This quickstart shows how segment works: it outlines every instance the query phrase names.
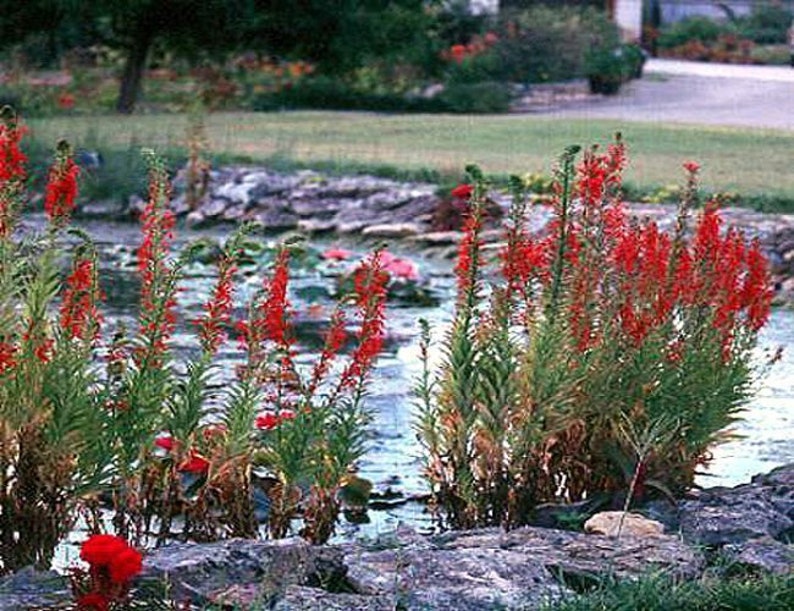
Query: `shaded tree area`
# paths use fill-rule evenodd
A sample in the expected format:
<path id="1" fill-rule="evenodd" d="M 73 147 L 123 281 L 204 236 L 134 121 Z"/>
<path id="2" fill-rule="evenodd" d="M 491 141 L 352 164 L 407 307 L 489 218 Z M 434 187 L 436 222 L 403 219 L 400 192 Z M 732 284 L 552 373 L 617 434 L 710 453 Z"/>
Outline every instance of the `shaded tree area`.
<path id="1" fill-rule="evenodd" d="M 65 49 L 78 45 L 102 44 L 120 51 L 123 56 L 117 110 L 122 113 L 132 112 L 138 99 L 149 57 L 156 46 L 192 60 L 209 57 L 218 58 L 232 51 L 242 49 L 310 60 L 327 73 L 339 74 L 359 66 L 375 57 L 410 59 L 412 54 L 426 53 L 431 42 L 428 36 L 430 15 L 428 4 L 420 0 L 360 0 L 201 0 L 93 0 L 87 3 L 76 0 L 0 0 L 0 49 L 19 43 L 32 35 L 44 37 L 49 48 L 47 55 L 55 57 Z"/>
<path id="2" fill-rule="evenodd" d="M 553 7 L 557 7 L 565 5 L 570 6 L 591 6 L 597 8 L 608 9 L 612 3 L 610 0 L 499 0 L 499 10 L 520 10 L 539 5 L 545 5 Z"/>

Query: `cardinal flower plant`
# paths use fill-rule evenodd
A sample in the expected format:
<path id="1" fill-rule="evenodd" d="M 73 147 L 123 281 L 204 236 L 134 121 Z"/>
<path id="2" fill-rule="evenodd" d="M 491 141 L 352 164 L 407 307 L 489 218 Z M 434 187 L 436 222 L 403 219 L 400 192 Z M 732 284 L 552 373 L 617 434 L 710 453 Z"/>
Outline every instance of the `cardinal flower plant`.
<path id="1" fill-rule="evenodd" d="M 687 185 L 673 232 L 664 232 L 652 221 L 636 221 L 628 215 L 620 198 L 621 176 L 627 157 L 619 140 L 604 153 L 588 149 L 576 164 L 577 149 L 569 149 L 561 158 L 554 185 L 553 220 L 544 235 L 530 235 L 526 225 L 526 193 L 520 178 L 511 180 L 514 201 L 505 230 L 504 247 L 496 261 L 487 261 L 480 236 L 486 185 L 480 170 L 471 167 L 470 213 L 466 219 L 456 267 L 458 293 L 453 325 L 444 339 L 444 361 L 437 372 L 426 367 L 417 390 L 421 405 L 417 427 L 426 462 L 425 475 L 450 527 L 500 524 L 508 527 L 527 523 L 537 503 L 616 497 L 630 491 L 627 502 L 653 492 L 676 495 L 692 487 L 697 468 L 709 462 L 712 446 L 726 440 L 749 395 L 757 374 L 752 357 L 758 334 L 770 314 L 771 288 L 768 267 L 757 240 L 749 241 L 739 231 L 724 228 L 716 200 L 695 211 L 697 164 L 686 163 Z"/>
<path id="2" fill-rule="evenodd" d="M 101 283 L 96 250 L 89 237 L 69 226 L 78 191 L 79 170 L 65 141 L 57 146 L 44 199 L 47 227 L 38 234 L 18 230 L 19 213 L 26 201 L 26 157 L 20 145 L 26 129 L 7 108 L 0 123 L 0 573 L 30 565 L 49 566 L 54 550 L 83 512 L 91 530 L 100 533 L 99 498 L 111 499 L 112 526 L 118 536 L 136 545 L 178 535 L 197 540 L 258 535 L 258 521 L 266 521 L 270 536 L 281 537 L 293 530 L 299 511 L 303 516 L 300 532 L 312 542 L 324 541 L 332 534 L 339 509 L 335 494 L 364 450 L 369 414 L 363 402 L 371 370 L 384 341 L 385 273 L 381 252 L 375 251 L 357 267 L 351 292 L 341 298 L 329 324 L 325 346 L 314 365 L 300 360 L 289 299 L 289 261 L 294 245 L 284 244 L 272 271 L 246 306 L 243 320 L 236 320 L 237 261 L 251 230 L 245 226 L 228 240 L 217 263 L 216 281 L 194 326 L 200 350 L 192 360 L 179 361 L 171 351 L 172 336 L 182 319 L 178 305 L 189 253 L 172 253 L 175 220 L 168 206 L 170 187 L 164 165 L 149 152 L 150 197 L 141 218 L 142 238 L 137 252 L 140 301 L 137 322 L 130 331 L 103 329 Z M 215 357 L 229 334 L 238 334 L 239 367 L 232 381 L 219 384 Z M 172 531 L 177 514 L 183 517 L 179 533 Z"/>

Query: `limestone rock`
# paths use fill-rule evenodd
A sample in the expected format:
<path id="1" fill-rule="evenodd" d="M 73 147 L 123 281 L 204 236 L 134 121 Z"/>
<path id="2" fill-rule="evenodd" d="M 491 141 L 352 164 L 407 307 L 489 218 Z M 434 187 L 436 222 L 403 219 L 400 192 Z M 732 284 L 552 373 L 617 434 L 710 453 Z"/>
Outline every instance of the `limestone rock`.
<path id="1" fill-rule="evenodd" d="M 462 233 L 455 231 L 439 231 L 435 232 L 430 232 L 415 236 L 414 240 L 415 242 L 434 246 L 456 244 L 462 239 Z"/>
<path id="2" fill-rule="evenodd" d="M 448 533 L 437 538 L 438 544 L 445 548 L 459 549 L 470 547 L 498 547 L 522 552 L 530 559 L 540 562 L 554 574 L 572 575 L 586 579 L 601 574 L 607 565 L 617 578 L 634 578 L 649 570 L 663 571 L 681 578 L 698 577 L 706 562 L 700 552 L 688 546 L 677 537 L 669 535 L 659 535 L 651 537 L 622 536 L 618 538 L 589 535 L 575 532 L 531 527 L 522 527 L 506 533 L 495 529 L 486 529 Z"/>
<path id="3" fill-rule="evenodd" d="M 630 512 L 626 513 L 619 511 L 606 511 L 595 514 L 585 522 L 584 529 L 587 533 L 614 536 L 632 535 L 641 537 L 646 536 L 656 536 L 664 533 L 664 526 L 660 522 L 645 517 L 640 514 Z"/>
<path id="4" fill-rule="evenodd" d="M 166 586 L 175 601 L 190 600 L 196 604 L 206 604 L 220 597 L 229 596 L 229 587 L 234 586 L 251 600 L 271 601 L 281 594 L 288 585 L 314 585 L 339 580 L 344 574 L 341 552 L 331 547 L 311 546 L 299 538 L 274 541 L 232 539 L 208 544 L 175 544 L 159 548 L 146 556 L 141 581 L 153 587 Z"/>
<path id="5" fill-rule="evenodd" d="M 59 605 L 72 600 L 71 591 L 67 579 L 54 571 L 39 571 L 30 566 L 14 573 L 0 578 L 0 611 L 25 611 L 33 609 Z"/>
<path id="6" fill-rule="evenodd" d="M 206 201 L 196 209 L 207 219 L 210 219 L 221 216 L 228 206 L 229 205 L 226 200 L 218 198 L 214 198 Z M 234 202 L 240 204 L 244 202 Z"/>
<path id="7" fill-rule="evenodd" d="M 383 224 L 376 224 L 363 228 L 362 235 L 369 237 L 394 238 L 401 238 L 418 235 L 422 230 L 421 224 L 413 223 L 385 223 Z"/>
<path id="8" fill-rule="evenodd" d="M 758 569 L 771 573 L 785 575 L 791 573 L 794 568 L 794 545 L 780 542 L 768 537 L 761 537 L 741 543 L 727 545 L 722 548 L 721 552 L 730 562 L 740 566 Z"/>
<path id="9" fill-rule="evenodd" d="M 298 225 L 298 217 L 293 213 L 270 209 L 257 209 L 244 215 L 244 219 L 254 221 L 261 224 L 265 230 L 272 231 L 281 231 L 295 229 Z"/>
<path id="10" fill-rule="evenodd" d="M 714 546 L 743 542 L 755 538 L 768 536 L 774 539 L 782 538 L 784 534 L 794 529 L 794 520 L 780 510 L 773 500 L 773 492 L 750 484 L 726 490 L 714 489 L 705 491 L 699 498 L 682 502 L 679 507 L 680 521 L 680 529 L 685 539 L 689 542 Z"/>
<path id="11" fill-rule="evenodd" d="M 345 559 L 348 569 L 347 579 L 353 588 L 362 593 L 391 598 L 395 604 L 410 609 L 431 609 L 439 611 L 472 611 L 491 608 L 518 609 L 538 607 L 542 603 L 560 598 L 567 591 L 543 565 L 522 553 L 495 548 L 470 548 L 455 550 L 433 550 L 397 549 L 348 555 Z"/>
<path id="12" fill-rule="evenodd" d="M 319 588 L 296 586 L 288 586 L 283 596 L 272 607 L 273 611 L 392 611 L 396 608 L 391 596 L 374 596 L 346 593 L 332 593 Z"/>

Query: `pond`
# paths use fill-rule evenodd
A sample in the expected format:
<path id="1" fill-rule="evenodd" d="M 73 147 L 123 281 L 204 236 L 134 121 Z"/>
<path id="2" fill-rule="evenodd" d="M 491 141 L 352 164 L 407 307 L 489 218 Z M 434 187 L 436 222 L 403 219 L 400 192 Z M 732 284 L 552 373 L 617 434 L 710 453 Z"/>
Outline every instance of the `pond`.
<path id="1" fill-rule="evenodd" d="M 432 291 L 443 298 L 437 307 L 422 307 L 390 304 L 386 321 L 391 339 L 377 365 L 368 401 L 374 413 L 373 432 L 369 451 L 359 465 L 360 475 L 372 481 L 378 497 L 377 508 L 369 511 L 366 523 L 352 523 L 343 518 L 336 537 L 345 540 L 373 536 L 393 530 L 402 522 L 420 529 L 430 528 L 431 520 L 420 500 L 427 492 L 420 474 L 419 446 L 412 429 L 413 401 L 410 390 L 422 366 L 418 357 L 418 318 L 428 319 L 435 337 L 440 337 L 451 317 L 453 285 L 451 261 L 426 259 L 415 253 L 404 253 L 417 262 Z M 703 486 L 740 484 L 755 474 L 794 460 L 794 353 L 785 349 L 782 358 L 761 382 L 756 396 L 747 409 L 744 420 L 735 429 L 743 437 L 716 449 L 708 473 L 699 477 L 698 483 Z M 120 320 L 132 323 L 137 302 L 135 274 L 130 264 L 132 253 L 140 238 L 138 225 L 92 221 L 79 224 L 97 240 L 103 257 L 108 297 L 108 319 L 111 326 Z M 759 357 L 767 350 L 794 345 L 794 311 L 777 310 L 760 337 Z M 189 317 L 196 316 L 212 282 L 212 267 L 192 269 L 193 277 L 179 297 Z M 199 231 L 179 230 L 177 237 L 181 244 L 196 238 L 223 239 L 230 229 L 221 227 Z M 232 341 L 220 355 L 218 385 L 233 371 L 233 362 L 240 357 Z M 193 333 L 185 326 L 174 337 L 177 353 L 186 354 L 197 348 Z M 243 283 L 241 302 L 259 285 L 252 276 Z M 364 253 L 368 248 L 360 243 L 332 242 Z M 295 279 L 294 288 L 317 281 L 316 275 Z M 43 220 L 35 217 L 25 221 L 37 226 Z M 311 244 L 325 246 L 332 244 L 321 240 Z M 401 255 L 398 243 L 389 249 Z M 69 552 L 60 562 L 75 556 Z M 300 299 L 293 299 L 300 308 Z"/>

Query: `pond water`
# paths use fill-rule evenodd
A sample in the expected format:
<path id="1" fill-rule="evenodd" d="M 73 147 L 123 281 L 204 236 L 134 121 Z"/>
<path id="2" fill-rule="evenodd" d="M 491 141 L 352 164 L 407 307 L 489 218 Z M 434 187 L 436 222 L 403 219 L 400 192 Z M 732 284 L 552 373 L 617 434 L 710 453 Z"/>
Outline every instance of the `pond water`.
<path id="1" fill-rule="evenodd" d="M 368 523 L 352 523 L 343 519 L 336 538 L 373 537 L 393 530 L 402 522 L 421 529 L 430 528 L 431 521 L 418 498 L 427 492 L 420 475 L 419 449 L 412 427 L 412 401 L 410 390 L 422 366 L 418 358 L 418 317 L 428 318 L 435 336 L 440 336 L 451 317 L 452 299 L 445 299 L 437 307 L 403 307 L 390 304 L 387 320 L 391 340 L 379 361 L 374 375 L 369 403 L 375 414 L 370 449 L 360 464 L 360 475 L 372 481 L 383 499 L 379 509 L 368 511 Z M 737 430 L 743 437 L 716 449 L 708 473 L 701 476 L 697 482 L 703 486 L 739 484 L 755 474 L 794 460 L 794 351 L 784 350 L 782 358 L 762 381 Z M 103 255 L 104 266 L 112 281 L 105 285 L 109 299 L 109 320 L 133 322 L 137 300 L 134 274 L 123 254 L 132 251 L 139 241 L 139 228 L 133 224 L 115 224 L 93 221 L 80 224 L 97 241 Z M 761 336 L 759 357 L 767 350 L 794 345 L 794 311 L 777 310 Z M 448 296 L 452 294 L 451 262 L 425 259 L 415 254 L 405 253 L 417 262 L 437 293 Z M 190 317 L 197 314 L 212 282 L 212 268 L 197 271 L 180 298 Z M 184 242 L 198 237 L 223 238 L 229 229 L 216 228 L 202 231 L 178 231 L 178 242 Z M 185 328 L 174 336 L 176 349 L 184 354 L 196 348 L 194 335 Z M 232 343 L 220 356 L 219 376 L 230 375 L 233 361 L 240 358 Z M 252 279 L 245 283 L 243 293 L 250 292 L 259 284 Z M 366 245 L 335 243 L 365 253 Z M 42 220 L 33 217 L 26 222 L 37 226 Z M 315 280 L 298 278 L 295 285 Z M 390 250 L 401 254 L 397 244 Z"/>

